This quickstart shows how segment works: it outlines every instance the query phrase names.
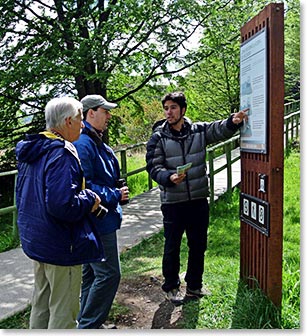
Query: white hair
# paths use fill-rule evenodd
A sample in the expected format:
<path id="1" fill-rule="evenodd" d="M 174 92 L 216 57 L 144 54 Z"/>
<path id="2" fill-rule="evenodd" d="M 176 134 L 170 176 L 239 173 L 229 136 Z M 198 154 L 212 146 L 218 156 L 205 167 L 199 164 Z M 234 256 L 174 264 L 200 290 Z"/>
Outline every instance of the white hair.
<path id="1" fill-rule="evenodd" d="M 74 118 L 81 114 L 82 116 L 82 111 L 83 107 L 81 102 L 80 102 L 74 98 L 65 96 L 66 97 L 54 98 L 48 102 L 45 108 L 46 129 L 57 128 L 61 128 L 65 123 L 65 119 L 69 117 Z"/>

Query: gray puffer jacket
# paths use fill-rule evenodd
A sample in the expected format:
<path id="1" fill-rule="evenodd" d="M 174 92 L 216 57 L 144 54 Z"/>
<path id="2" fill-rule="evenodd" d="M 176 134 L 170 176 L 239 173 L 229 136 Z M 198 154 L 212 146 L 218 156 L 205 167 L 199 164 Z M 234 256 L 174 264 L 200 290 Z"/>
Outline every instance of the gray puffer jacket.
<path id="1" fill-rule="evenodd" d="M 228 119 L 220 121 L 192 123 L 188 118 L 184 117 L 184 124 L 181 132 L 177 132 L 171 129 L 167 121 L 158 123 L 150 139 L 147 144 L 147 151 L 146 158 L 147 166 L 146 168 L 152 179 L 159 184 L 161 201 L 162 204 L 166 204 L 184 202 L 209 197 L 208 178 L 206 170 L 206 146 L 232 137 L 237 130 L 241 127 L 243 123 L 237 125 L 232 122 L 232 115 Z M 170 177 L 173 173 L 176 173 L 176 167 L 190 162 L 192 163 L 191 168 L 187 171 L 187 175 L 184 181 L 178 185 L 171 182 Z"/>

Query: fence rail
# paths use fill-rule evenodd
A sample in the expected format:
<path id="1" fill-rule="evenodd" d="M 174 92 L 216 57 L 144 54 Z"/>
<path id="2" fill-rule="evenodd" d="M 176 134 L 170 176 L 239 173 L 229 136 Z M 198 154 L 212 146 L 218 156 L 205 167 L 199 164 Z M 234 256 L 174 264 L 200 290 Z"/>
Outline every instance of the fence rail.
<path id="1" fill-rule="evenodd" d="M 227 182 L 227 186 L 226 190 L 228 191 L 232 190 L 232 164 L 239 160 L 240 160 L 240 152 L 236 155 L 232 155 L 232 153 L 236 153 L 233 150 L 238 147 L 238 142 L 240 137 L 241 136 L 237 135 L 226 141 L 210 147 L 208 147 L 207 152 L 208 156 L 209 176 L 210 197 L 210 201 L 211 205 L 214 200 L 215 175 L 221 172 L 226 169 Z M 220 167 L 216 168 L 214 166 L 215 153 L 220 151 L 221 149 L 223 153 L 222 155 L 225 155 L 226 163 Z"/>
<path id="2" fill-rule="evenodd" d="M 236 161 L 240 160 L 240 151 L 235 151 L 233 150 L 239 147 L 239 134 L 226 141 L 207 148 L 209 173 L 210 195 L 210 202 L 214 201 L 214 193 L 215 175 L 226 169 L 227 175 L 227 191 L 232 190 L 232 166 Z M 285 146 L 287 149 L 292 140 L 299 138 L 300 122 L 300 109 L 299 111 L 300 101 L 296 101 L 291 103 L 285 104 L 284 109 L 285 114 L 284 121 L 284 128 Z M 140 173 L 147 170 L 145 166 L 136 169 L 129 172 L 127 168 L 127 159 L 129 151 L 146 148 L 146 142 L 143 142 L 120 149 L 115 150 L 115 153 L 119 154 L 120 158 L 121 175 L 124 179 Z M 15 196 L 14 192 L 14 204 L 8 207 L 0 208 L 0 216 L 5 214 L 12 213 L 13 217 L 12 221 L 14 238 L 18 238 L 17 221 L 17 213 Z M 221 155 L 225 155 L 226 160 L 225 164 L 217 168 L 214 167 L 214 160 Z M 14 175 L 15 180 L 14 183 L 14 190 L 15 190 L 17 175 L 17 170 L 12 170 L 14 171 L 0 172 L 0 178 L 5 176 Z M 152 189 L 153 183 L 148 173 L 148 190 Z M 235 156 L 234 153 L 238 153 Z"/>

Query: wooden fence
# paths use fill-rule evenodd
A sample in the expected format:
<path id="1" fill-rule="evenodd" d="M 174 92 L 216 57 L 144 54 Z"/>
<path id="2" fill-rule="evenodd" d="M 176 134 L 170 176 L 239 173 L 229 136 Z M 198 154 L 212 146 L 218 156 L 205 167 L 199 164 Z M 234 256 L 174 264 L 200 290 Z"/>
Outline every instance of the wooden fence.
<path id="1" fill-rule="evenodd" d="M 232 164 L 240 159 L 240 150 L 236 151 L 237 155 L 233 155 L 234 149 L 239 147 L 239 135 L 237 135 L 228 140 L 207 148 L 208 163 L 209 171 L 210 197 L 210 202 L 214 202 L 214 195 L 215 175 L 225 169 L 227 173 L 227 191 L 232 191 Z M 299 138 L 300 118 L 300 101 L 296 101 L 292 103 L 285 104 L 284 131 L 286 149 L 290 144 L 292 140 Z M 135 170 L 128 171 L 127 166 L 127 158 L 131 152 L 136 149 L 145 150 L 146 146 L 146 142 L 135 144 L 115 151 L 119 156 L 120 159 L 121 175 L 124 179 L 140 173 L 147 170 L 146 169 L 145 165 Z M 0 208 L 0 216 L 5 214 L 12 213 L 13 215 L 12 221 L 14 238 L 18 238 L 17 221 L 17 213 L 15 197 L 15 192 L 14 195 L 14 201 L 11 206 Z M 214 167 L 214 160 L 224 154 L 226 158 L 225 164 L 217 168 Z M 0 172 L 0 178 L 5 176 L 14 175 L 15 180 L 14 185 L 15 190 L 17 175 L 17 170 L 13 170 L 6 172 Z M 152 180 L 148 174 L 148 190 L 152 189 Z"/>

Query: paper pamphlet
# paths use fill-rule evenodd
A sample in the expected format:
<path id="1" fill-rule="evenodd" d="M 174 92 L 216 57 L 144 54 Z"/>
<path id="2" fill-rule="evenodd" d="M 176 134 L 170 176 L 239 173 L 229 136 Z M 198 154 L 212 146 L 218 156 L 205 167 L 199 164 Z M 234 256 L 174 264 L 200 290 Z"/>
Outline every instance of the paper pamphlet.
<path id="1" fill-rule="evenodd" d="M 184 164 L 186 165 L 178 166 L 177 167 L 177 173 L 178 175 L 186 173 L 186 172 L 192 165 L 191 161 L 190 163 Z"/>

